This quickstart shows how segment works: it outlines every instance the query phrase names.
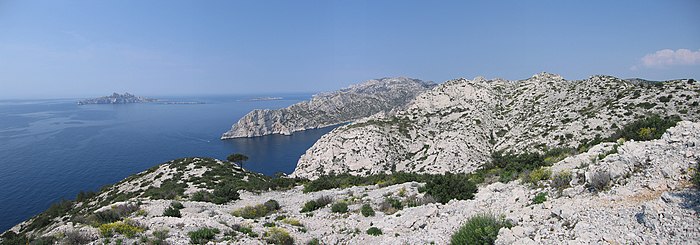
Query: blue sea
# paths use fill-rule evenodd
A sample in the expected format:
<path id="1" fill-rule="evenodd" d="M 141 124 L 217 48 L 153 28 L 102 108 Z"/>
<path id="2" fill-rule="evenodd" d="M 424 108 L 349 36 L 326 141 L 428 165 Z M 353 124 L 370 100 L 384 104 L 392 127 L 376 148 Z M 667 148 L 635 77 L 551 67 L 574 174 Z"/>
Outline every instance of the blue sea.
<path id="1" fill-rule="evenodd" d="M 330 131 L 332 127 L 296 133 L 291 136 L 276 135 L 223 141 L 218 138 L 246 113 L 254 109 L 277 109 L 310 98 L 310 94 L 288 95 L 224 96 L 161 98 L 171 101 L 188 102 L 203 102 L 203 104 L 164 104 L 158 103 L 111 105 L 76 105 L 77 99 L 0 101 L 0 232 L 48 208 L 50 204 L 63 198 L 73 199 L 80 190 L 98 190 L 101 186 L 117 182 L 128 176 L 173 159 L 193 156 L 223 158 L 232 153 L 243 153 L 251 158 L 245 165 L 247 169 L 269 175 L 279 172 L 289 173 L 293 171 L 300 156 L 324 134 Z M 255 101 L 250 99 L 265 96 L 283 97 L 283 100 Z"/>

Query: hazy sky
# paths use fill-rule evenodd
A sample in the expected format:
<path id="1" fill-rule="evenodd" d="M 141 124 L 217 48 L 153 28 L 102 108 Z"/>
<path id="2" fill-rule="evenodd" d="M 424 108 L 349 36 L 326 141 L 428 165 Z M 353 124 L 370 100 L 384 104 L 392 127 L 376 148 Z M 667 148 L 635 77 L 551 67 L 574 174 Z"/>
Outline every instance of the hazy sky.
<path id="1" fill-rule="evenodd" d="M 127 91 L 140 95 L 223 94 L 324 91 L 336 89 L 368 79 L 392 76 L 405 76 L 440 82 L 453 78 L 483 76 L 490 78 L 523 79 L 542 71 L 557 73 L 568 79 L 582 79 L 595 74 L 607 74 L 624 78 L 637 77 L 659 80 L 700 77 L 700 1 L 484 1 L 480 3 L 461 1 L 175 1 L 64 1 L 0 0 L 0 99 L 22 98 L 95 96 Z"/>

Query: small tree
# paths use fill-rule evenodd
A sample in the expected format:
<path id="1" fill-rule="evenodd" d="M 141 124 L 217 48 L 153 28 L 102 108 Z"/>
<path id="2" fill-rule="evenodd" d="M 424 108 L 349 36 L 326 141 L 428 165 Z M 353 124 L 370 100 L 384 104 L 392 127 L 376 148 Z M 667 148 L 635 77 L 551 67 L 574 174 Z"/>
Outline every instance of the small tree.
<path id="1" fill-rule="evenodd" d="M 242 169 L 243 167 L 243 163 L 249 159 L 248 156 L 242 154 L 236 153 L 228 156 L 227 159 L 229 161 L 235 163 L 241 167 Z"/>

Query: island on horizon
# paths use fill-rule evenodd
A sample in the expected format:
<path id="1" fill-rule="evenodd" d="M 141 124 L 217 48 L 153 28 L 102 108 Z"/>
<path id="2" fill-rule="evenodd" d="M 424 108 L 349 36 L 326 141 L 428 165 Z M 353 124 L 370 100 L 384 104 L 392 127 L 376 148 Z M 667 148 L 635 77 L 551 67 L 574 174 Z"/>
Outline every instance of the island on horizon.
<path id="1" fill-rule="evenodd" d="M 133 95 L 127 92 L 120 94 L 115 92 L 112 95 L 78 101 L 78 105 L 97 104 L 121 104 L 140 103 L 144 103 L 157 102 L 158 99 L 147 98 Z"/>

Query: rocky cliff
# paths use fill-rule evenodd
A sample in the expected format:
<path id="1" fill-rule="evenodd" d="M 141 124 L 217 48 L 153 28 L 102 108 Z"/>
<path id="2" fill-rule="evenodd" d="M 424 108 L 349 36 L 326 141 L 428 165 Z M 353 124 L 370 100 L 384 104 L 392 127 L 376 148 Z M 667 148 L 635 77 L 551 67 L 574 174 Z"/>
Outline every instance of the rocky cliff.
<path id="1" fill-rule="evenodd" d="M 473 80 L 459 79 L 448 81 L 420 95 L 404 109 L 390 115 L 377 115 L 335 129 L 318 140 L 300 159 L 292 176 L 311 178 L 327 173 L 347 173 L 362 175 L 400 171 L 426 173 L 471 172 L 491 159 L 491 152 L 499 150 L 520 151 L 538 151 L 558 147 L 576 147 L 611 135 L 616 129 L 637 119 L 653 114 L 665 116 L 676 115 L 683 119 L 696 120 L 700 117 L 700 84 L 692 79 L 657 82 L 650 82 L 638 79 L 629 81 L 609 76 L 594 76 L 584 80 L 569 81 L 555 74 L 541 73 L 524 80 L 510 81 L 500 79 L 488 80 L 480 77 Z"/>
<path id="2" fill-rule="evenodd" d="M 693 244 L 700 240 L 699 191 L 690 184 L 700 160 L 700 123 L 680 122 L 657 140 L 600 143 L 591 147 L 588 151 L 562 159 L 551 166 L 552 178 L 529 184 L 518 180 L 505 183 L 484 183 L 471 200 L 453 200 L 441 205 L 419 189 L 427 184 L 416 182 L 388 185 L 353 186 L 309 192 L 291 182 L 288 189 L 266 191 L 271 182 L 269 178 L 245 171 L 226 162 L 205 158 L 180 159 L 160 165 L 105 188 L 100 193 L 49 211 L 14 227 L 3 236 L 6 244 L 25 244 L 28 238 L 49 243 L 78 244 L 188 244 L 196 242 L 226 244 L 448 244 L 452 235 L 468 219 L 479 213 L 490 213 L 505 218 L 513 226 L 500 228 L 495 244 Z M 241 189 L 235 199 L 216 204 L 208 195 L 219 196 L 226 185 L 233 185 Z M 347 211 L 324 204 L 309 212 L 302 212 L 308 201 L 321 199 L 348 204 Z M 366 205 L 377 211 L 370 215 L 360 210 Z M 556 176 L 567 176 L 564 182 Z"/>
<path id="3" fill-rule="evenodd" d="M 311 100 L 298 103 L 283 109 L 273 110 L 254 110 L 243 117 L 227 132 L 222 135 L 222 139 L 262 136 L 272 134 L 279 134 L 288 135 L 294 132 L 309 129 L 324 127 L 349 122 L 381 112 L 388 113 L 392 110 L 404 106 L 419 94 L 433 87 L 434 84 L 414 79 L 400 78 L 386 78 L 371 80 L 335 92 L 316 94 Z"/>
<path id="4" fill-rule="evenodd" d="M 94 104 L 121 104 L 136 103 L 140 103 L 155 102 L 159 100 L 153 99 L 142 97 L 136 96 L 129 93 L 120 94 L 116 93 L 111 94 L 113 95 L 96 98 L 83 100 L 78 102 L 79 105 Z"/>

